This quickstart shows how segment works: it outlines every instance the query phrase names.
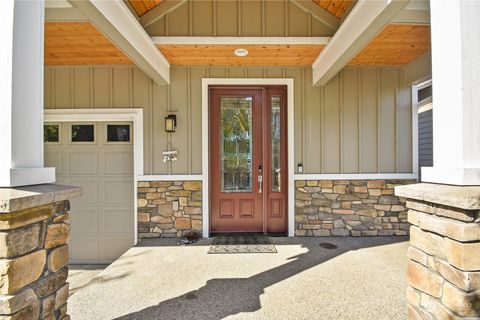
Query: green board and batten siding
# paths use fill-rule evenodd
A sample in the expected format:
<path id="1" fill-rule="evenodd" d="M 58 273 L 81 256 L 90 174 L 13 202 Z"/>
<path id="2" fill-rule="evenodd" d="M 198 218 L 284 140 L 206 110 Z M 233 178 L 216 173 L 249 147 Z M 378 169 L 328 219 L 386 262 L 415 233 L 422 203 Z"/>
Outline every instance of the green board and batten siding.
<path id="1" fill-rule="evenodd" d="M 325 87 L 313 87 L 310 67 L 171 67 L 171 86 L 157 86 L 141 71 L 133 66 L 45 66 L 45 108 L 123 108 L 140 107 L 144 109 L 144 130 L 145 174 L 201 174 L 201 129 L 202 78 L 293 78 L 295 86 L 295 164 L 303 163 L 305 173 L 411 173 L 412 166 L 411 91 L 403 68 L 346 68 Z M 333 36 L 333 30 L 288 0 L 211 1 L 189 1 L 145 29 L 152 36 Z M 164 131 L 163 120 L 168 111 L 177 112 L 178 124 L 177 132 L 168 136 Z M 163 163 L 161 153 L 169 147 L 179 150 L 179 160 L 172 165 Z"/>
<path id="2" fill-rule="evenodd" d="M 404 70 L 400 68 L 346 68 L 324 87 L 312 87 L 310 68 L 175 67 L 171 67 L 171 86 L 157 86 L 144 73 L 134 66 L 68 66 L 45 67 L 45 108 L 144 108 L 144 132 L 145 174 L 201 174 L 201 102 L 201 79 L 206 77 L 215 78 L 294 78 L 295 122 L 295 164 L 303 163 L 305 173 L 410 173 L 412 169 L 411 91 L 405 80 Z M 178 119 L 177 132 L 168 136 L 164 131 L 163 119 L 169 110 L 176 112 Z M 161 152 L 167 149 L 169 142 L 173 149 L 179 149 L 179 159 L 170 167 L 162 161 Z"/>

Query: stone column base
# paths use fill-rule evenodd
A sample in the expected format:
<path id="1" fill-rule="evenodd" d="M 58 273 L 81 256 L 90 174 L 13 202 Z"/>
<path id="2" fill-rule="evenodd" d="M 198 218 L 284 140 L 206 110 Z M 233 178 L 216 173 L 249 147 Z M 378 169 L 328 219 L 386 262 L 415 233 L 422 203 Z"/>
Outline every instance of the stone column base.
<path id="1" fill-rule="evenodd" d="M 67 301 L 69 293 L 69 286 L 66 282 L 68 274 L 68 241 L 70 226 L 68 222 L 70 205 L 68 199 L 82 194 L 80 188 L 55 185 L 38 185 L 38 186 L 15 188 L 0 188 L 0 319 L 69 319 L 67 312 Z"/>
<path id="2" fill-rule="evenodd" d="M 408 250 L 408 256 L 407 283 L 408 319 L 480 319 L 480 187 L 464 187 L 430 184 L 417 184 L 396 188 L 396 195 L 407 198 L 408 220 L 412 225 L 410 232 L 410 246 Z"/>

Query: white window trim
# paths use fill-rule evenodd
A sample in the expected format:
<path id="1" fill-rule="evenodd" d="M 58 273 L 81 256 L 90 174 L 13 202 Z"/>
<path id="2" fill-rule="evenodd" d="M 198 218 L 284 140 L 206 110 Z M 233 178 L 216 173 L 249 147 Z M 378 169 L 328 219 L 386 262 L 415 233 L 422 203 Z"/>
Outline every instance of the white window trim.
<path id="1" fill-rule="evenodd" d="M 137 244 L 138 235 L 137 216 L 137 189 L 138 177 L 143 176 L 144 171 L 143 132 L 143 109 L 139 108 L 114 108 L 110 109 L 45 109 L 44 114 L 44 122 L 56 122 L 54 123 L 66 122 L 133 122 L 133 141 L 134 163 L 134 210 L 133 214 L 134 224 L 134 244 Z"/>

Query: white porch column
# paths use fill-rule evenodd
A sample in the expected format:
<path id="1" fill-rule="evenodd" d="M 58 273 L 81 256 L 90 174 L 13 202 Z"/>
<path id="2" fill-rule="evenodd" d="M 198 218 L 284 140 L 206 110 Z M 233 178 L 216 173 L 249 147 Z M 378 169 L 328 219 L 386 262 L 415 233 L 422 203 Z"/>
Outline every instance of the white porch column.
<path id="1" fill-rule="evenodd" d="M 44 168 L 43 151 L 43 100 L 44 36 L 44 0 L 27 1 L 23 0 L 1 0 L 0 5 L 0 67 L 0 187 L 12 187 L 55 182 L 55 168 Z"/>
<path id="2" fill-rule="evenodd" d="M 436 0 L 430 1 L 431 13 L 432 52 L 433 96 L 434 111 L 433 118 L 434 167 L 422 169 L 422 181 L 427 182 L 461 185 L 480 185 L 480 36 L 480 1 L 450 0 Z"/>

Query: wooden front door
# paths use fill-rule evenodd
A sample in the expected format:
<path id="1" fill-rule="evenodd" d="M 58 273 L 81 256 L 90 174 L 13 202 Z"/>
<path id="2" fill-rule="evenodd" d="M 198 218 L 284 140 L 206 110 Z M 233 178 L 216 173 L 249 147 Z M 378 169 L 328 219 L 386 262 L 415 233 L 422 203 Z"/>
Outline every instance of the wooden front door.
<path id="1" fill-rule="evenodd" d="M 261 232 L 268 233 L 287 232 L 287 133 L 286 86 L 269 86 L 265 87 L 211 87 L 209 91 L 210 105 L 210 202 L 211 232 Z"/>

